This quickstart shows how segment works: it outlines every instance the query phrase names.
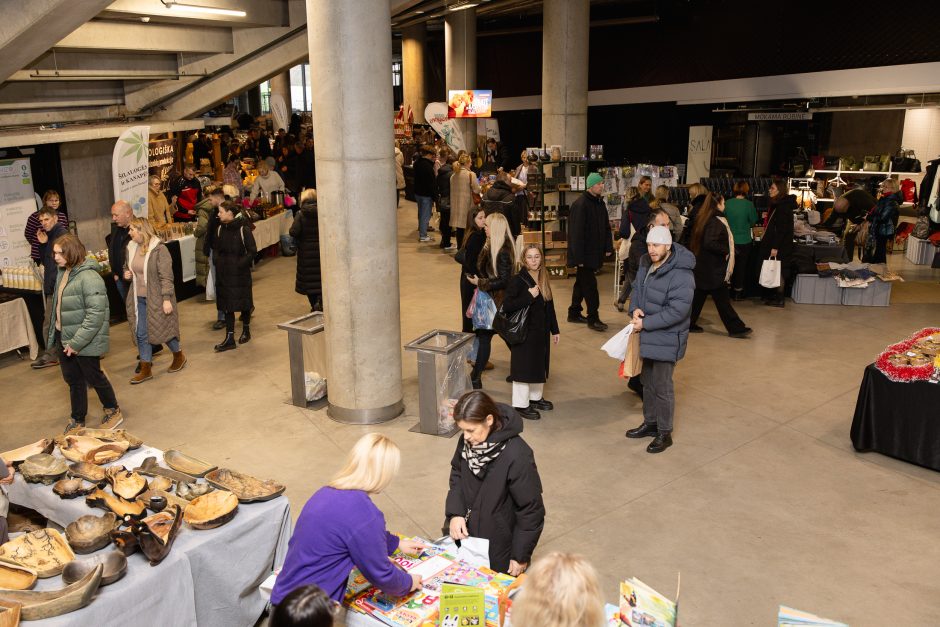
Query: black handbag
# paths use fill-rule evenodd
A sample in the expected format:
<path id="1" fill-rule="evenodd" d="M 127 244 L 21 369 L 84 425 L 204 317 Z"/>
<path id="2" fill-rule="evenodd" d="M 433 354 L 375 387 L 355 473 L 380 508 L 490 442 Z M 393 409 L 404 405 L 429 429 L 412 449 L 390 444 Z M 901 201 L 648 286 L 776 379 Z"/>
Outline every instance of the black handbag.
<path id="1" fill-rule="evenodd" d="M 453 258 L 459 264 L 463 265 L 466 259 L 466 248 L 460 248 Z"/>
<path id="2" fill-rule="evenodd" d="M 511 346 L 525 342 L 527 335 L 527 320 L 529 309 L 528 305 L 510 314 L 506 314 L 501 306 L 497 311 L 492 324 L 493 328 L 506 343 Z"/>

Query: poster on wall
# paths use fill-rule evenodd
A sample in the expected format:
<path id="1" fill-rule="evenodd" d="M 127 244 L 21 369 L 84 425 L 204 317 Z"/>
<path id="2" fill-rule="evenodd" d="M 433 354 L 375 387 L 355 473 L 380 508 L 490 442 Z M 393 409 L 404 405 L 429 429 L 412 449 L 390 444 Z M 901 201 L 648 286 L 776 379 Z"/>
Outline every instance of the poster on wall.
<path id="1" fill-rule="evenodd" d="M 709 177 L 712 148 L 712 126 L 689 126 L 688 156 L 686 178 L 687 183 L 698 183 L 700 179 Z"/>
<path id="2" fill-rule="evenodd" d="M 112 156 L 112 176 L 115 201 L 124 200 L 130 204 L 136 216 L 146 218 L 148 214 L 148 194 L 147 185 L 149 174 L 149 126 L 135 126 L 124 131 L 117 140 Z"/>
<path id="3" fill-rule="evenodd" d="M 455 153 L 466 149 L 464 138 L 458 127 L 454 120 L 448 117 L 448 108 L 446 103 L 429 103 L 425 110 L 425 117 L 428 123 L 432 128 L 445 142 Z"/>
<path id="4" fill-rule="evenodd" d="M 470 118 L 491 117 L 492 109 L 492 90 L 449 90 L 447 103 L 448 109 L 448 118 Z"/>
<path id="5" fill-rule="evenodd" d="M 166 189 L 170 172 L 177 168 L 177 158 L 176 139 L 151 139 L 148 144 L 148 172 L 149 176 L 157 176 L 161 179 L 163 189 Z"/>
<path id="6" fill-rule="evenodd" d="M 31 265 L 30 246 L 24 235 L 27 218 L 36 210 L 36 204 L 29 160 L 25 158 L 0 161 L 0 267 L 21 266 Z"/>

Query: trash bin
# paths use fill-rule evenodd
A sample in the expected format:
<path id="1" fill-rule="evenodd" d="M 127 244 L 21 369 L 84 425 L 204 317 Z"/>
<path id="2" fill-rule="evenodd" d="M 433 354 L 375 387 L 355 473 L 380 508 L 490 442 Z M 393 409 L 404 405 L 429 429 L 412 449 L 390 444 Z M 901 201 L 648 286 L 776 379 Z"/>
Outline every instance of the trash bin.
<path id="1" fill-rule="evenodd" d="M 306 364 L 305 353 L 305 340 L 309 340 L 324 330 L 324 314 L 320 312 L 313 312 L 277 325 L 279 329 L 287 331 L 291 380 L 291 397 L 293 405 L 306 408 L 308 403 L 306 398 L 305 381 Z M 325 377 L 325 367 L 321 366 L 318 371 Z"/>
<path id="2" fill-rule="evenodd" d="M 434 329 L 405 345 L 405 349 L 417 353 L 419 389 L 419 423 L 409 431 L 450 438 L 457 430 L 453 417 L 453 410 L 458 398 L 471 389 L 470 376 L 467 362 L 474 334 Z"/>

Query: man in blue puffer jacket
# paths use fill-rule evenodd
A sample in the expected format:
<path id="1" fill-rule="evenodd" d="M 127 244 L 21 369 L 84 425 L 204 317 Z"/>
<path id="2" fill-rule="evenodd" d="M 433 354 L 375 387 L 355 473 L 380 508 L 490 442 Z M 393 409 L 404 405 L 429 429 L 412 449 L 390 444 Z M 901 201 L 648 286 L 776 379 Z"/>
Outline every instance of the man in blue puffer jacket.
<path id="1" fill-rule="evenodd" d="M 671 445 L 675 404 L 673 374 L 676 362 L 684 356 L 689 332 L 691 307 L 695 285 L 693 273 L 696 257 L 682 245 L 673 244 L 669 228 L 655 225 L 649 232 L 646 239 L 648 253 L 642 257 L 634 284 L 630 307 L 634 329 L 640 332 L 640 355 L 643 361 L 642 371 L 644 424 L 625 433 L 628 438 L 655 437 L 646 449 L 650 453 L 660 453 Z"/>

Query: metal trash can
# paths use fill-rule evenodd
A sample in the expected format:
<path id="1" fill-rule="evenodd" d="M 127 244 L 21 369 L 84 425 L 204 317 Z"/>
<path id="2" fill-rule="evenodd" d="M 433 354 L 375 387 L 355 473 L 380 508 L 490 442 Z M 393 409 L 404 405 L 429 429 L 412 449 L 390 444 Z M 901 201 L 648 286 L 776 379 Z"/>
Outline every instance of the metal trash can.
<path id="1" fill-rule="evenodd" d="M 305 340 L 324 331 L 324 314 L 320 312 L 313 312 L 277 325 L 279 329 L 287 331 L 291 380 L 291 394 L 292 404 L 296 406 L 306 408 L 308 404 L 306 397 L 305 382 L 306 363 L 305 354 Z M 320 373 L 325 376 L 325 369 Z"/>
<path id="2" fill-rule="evenodd" d="M 453 417 L 453 410 L 458 398 L 471 389 L 470 376 L 467 362 L 474 334 L 442 330 L 433 330 L 406 344 L 403 348 L 417 353 L 419 392 L 419 422 L 409 431 L 450 438 L 457 430 Z"/>

